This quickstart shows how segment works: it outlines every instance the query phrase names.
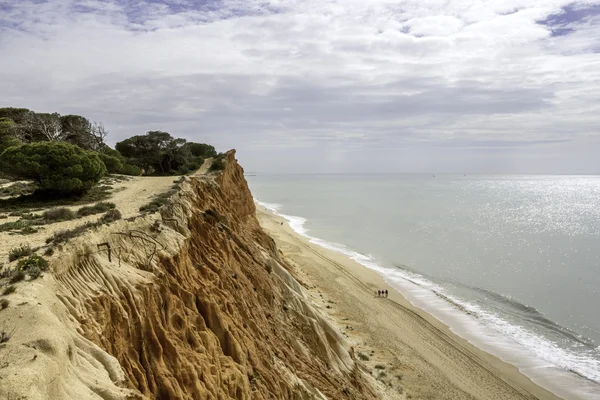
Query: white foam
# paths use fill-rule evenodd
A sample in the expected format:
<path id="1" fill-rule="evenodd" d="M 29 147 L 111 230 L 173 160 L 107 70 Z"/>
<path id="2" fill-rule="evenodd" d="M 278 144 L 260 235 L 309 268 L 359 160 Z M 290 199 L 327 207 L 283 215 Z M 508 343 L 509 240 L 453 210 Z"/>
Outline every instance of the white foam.
<path id="1" fill-rule="evenodd" d="M 572 353 L 521 326 L 514 325 L 472 303 L 448 294 L 443 287 L 416 273 L 397 268 L 382 267 L 372 256 L 356 252 L 341 244 L 329 242 L 309 235 L 305 218 L 280 213 L 282 206 L 278 204 L 266 203 L 255 199 L 256 204 L 287 220 L 293 230 L 321 247 L 346 255 L 351 259 L 377 272 L 393 287 L 399 291 L 414 305 L 433 315 L 449 327 L 452 331 L 478 347 L 499 357 L 504 361 L 514 365 L 522 372 L 538 384 L 561 396 L 576 399 L 589 399 L 600 400 L 600 361 L 591 356 L 587 357 Z M 568 371 L 573 371 L 587 379 L 582 378 Z M 448 298 L 452 303 L 439 296 Z"/>

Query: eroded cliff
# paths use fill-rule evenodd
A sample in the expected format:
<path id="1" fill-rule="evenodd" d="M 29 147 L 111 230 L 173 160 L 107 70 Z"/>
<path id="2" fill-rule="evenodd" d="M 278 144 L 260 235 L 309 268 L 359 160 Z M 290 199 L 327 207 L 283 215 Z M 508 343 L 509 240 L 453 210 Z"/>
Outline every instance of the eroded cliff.
<path id="1" fill-rule="evenodd" d="M 13 351 L 9 365 L 0 372 L 0 394 L 38 398 L 119 399 L 132 398 L 187 399 L 369 399 L 377 397 L 349 347 L 338 332 L 316 312 L 280 257 L 272 239 L 261 230 L 256 219 L 253 200 L 233 151 L 227 154 L 225 171 L 187 177 L 180 190 L 160 212 L 104 226 L 68 243 L 53 258 L 53 275 L 38 288 L 40 304 L 27 304 L 13 316 L 19 323 L 20 340 L 9 345 Z M 44 324 L 45 329 L 21 329 L 27 324 Z M 33 383 L 25 389 L 28 375 Z"/>

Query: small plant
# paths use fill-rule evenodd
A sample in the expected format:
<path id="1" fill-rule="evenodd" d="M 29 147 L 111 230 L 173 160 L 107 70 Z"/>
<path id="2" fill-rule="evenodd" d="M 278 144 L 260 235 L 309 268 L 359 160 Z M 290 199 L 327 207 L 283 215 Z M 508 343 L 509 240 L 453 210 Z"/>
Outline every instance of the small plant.
<path id="1" fill-rule="evenodd" d="M 3 310 L 9 307 L 10 301 L 7 299 L 4 299 L 0 300 L 0 310 Z"/>
<path id="2" fill-rule="evenodd" d="M 179 190 L 181 186 L 181 184 L 185 181 L 185 177 L 183 176 L 180 177 L 180 178 L 173 181 L 173 185 L 171 187 L 172 190 Z"/>
<path id="3" fill-rule="evenodd" d="M 9 280 L 9 283 L 12 284 L 19 282 L 25 279 L 25 274 L 23 271 L 19 270 L 15 271 Z"/>
<path id="4" fill-rule="evenodd" d="M 9 268 L 3 269 L 3 264 L 0 264 L 0 279 L 2 279 L 7 278 L 11 276 L 13 272 L 13 270 Z"/>
<path id="5" fill-rule="evenodd" d="M 70 230 L 65 230 L 59 231 L 54 233 L 54 235 L 46 239 L 46 243 L 49 244 L 51 243 L 56 244 L 66 242 L 71 239 L 80 235 L 84 232 L 90 228 L 98 226 L 97 223 L 88 222 L 84 224 L 74 228 Z"/>
<path id="6" fill-rule="evenodd" d="M 4 327 L 1 331 L 0 329 L 0 344 L 8 342 L 12 336 L 12 332 L 8 332 Z"/>
<path id="7" fill-rule="evenodd" d="M 139 208 L 139 211 L 143 212 L 152 213 L 156 212 L 164 205 L 168 203 L 168 198 L 162 197 L 157 197 L 154 199 L 149 203 Z"/>
<path id="8" fill-rule="evenodd" d="M 12 248 L 9 252 L 9 253 L 8 257 L 10 262 L 11 262 L 30 255 L 34 252 L 33 251 L 30 246 L 27 244 L 25 245 L 21 245 L 20 247 Z"/>
<path id="9" fill-rule="evenodd" d="M 55 208 L 44 212 L 42 215 L 43 220 L 47 223 L 60 222 L 71 220 L 76 217 L 74 212 L 67 208 L 63 207 L 58 207 L 60 208 Z"/>
<path id="10" fill-rule="evenodd" d="M 209 171 L 217 171 L 224 170 L 225 168 L 225 163 L 222 158 L 214 159 L 209 169 Z"/>
<path id="11" fill-rule="evenodd" d="M 107 211 L 98 221 L 99 223 L 104 224 L 105 224 L 121 219 L 122 216 L 120 211 L 116 209 L 114 209 Z"/>
<path id="12" fill-rule="evenodd" d="M 4 224 L 0 224 L 0 232 L 15 231 L 28 227 L 30 225 L 30 221 L 18 220 L 17 221 L 2 223 Z"/>
<path id="13" fill-rule="evenodd" d="M 6 287 L 5 287 L 2 293 L 3 296 L 9 295 L 15 292 L 16 291 L 16 287 L 14 285 L 10 285 Z"/>
<path id="14" fill-rule="evenodd" d="M 265 267 L 268 273 L 270 274 L 272 273 L 275 262 L 271 259 L 268 259 L 265 264 Z"/>
<path id="15" fill-rule="evenodd" d="M 34 228 L 31 226 L 26 226 L 20 230 L 15 232 L 17 234 L 26 235 L 33 234 L 38 232 L 38 229 Z"/>
<path id="16" fill-rule="evenodd" d="M 34 268 L 38 268 L 42 271 L 47 271 L 49 264 L 47 260 L 41 256 L 37 255 L 38 254 L 33 254 L 27 258 L 19 260 L 17 266 L 17 270 L 22 271 L 28 274 L 30 270 Z"/>
<path id="17" fill-rule="evenodd" d="M 92 206 L 86 206 L 81 208 L 77 211 L 77 215 L 80 217 L 96 214 L 103 213 L 116 208 L 116 204 L 109 202 L 99 202 Z"/>
<path id="18" fill-rule="evenodd" d="M 358 358 L 363 361 L 368 361 L 370 360 L 369 356 L 361 352 L 358 353 Z"/>
<path id="19" fill-rule="evenodd" d="M 385 369 L 385 366 L 381 364 L 378 364 L 373 368 L 381 370 Z"/>
<path id="20" fill-rule="evenodd" d="M 31 280 L 34 280 L 40 277 L 42 273 L 42 271 L 39 267 L 35 266 L 33 267 L 32 267 L 28 270 L 28 274 Z"/>

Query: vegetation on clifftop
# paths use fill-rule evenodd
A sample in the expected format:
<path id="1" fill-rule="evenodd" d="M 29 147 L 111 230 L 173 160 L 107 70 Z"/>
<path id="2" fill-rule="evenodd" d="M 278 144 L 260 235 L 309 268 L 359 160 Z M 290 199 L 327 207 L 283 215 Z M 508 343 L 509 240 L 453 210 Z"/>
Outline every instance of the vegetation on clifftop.
<path id="1" fill-rule="evenodd" d="M 116 150 L 108 146 L 105 141 L 109 133 L 101 123 L 91 122 L 84 117 L 77 115 L 61 115 L 57 113 L 39 113 L 23 108 L 0 108 L 0 175 L 11 178 L 33 181 L 36 185 L 36 192 L 49 194 L 53 197 L 81 195 L 97 184 L 104 174 L 147 175 L 181 175 L 198 169 L 203 164 L 204 159 L 217 156 L 215 148 L 208 144 L 189 142 L 181 138 L 175 138 L 165 131 L 150 131 L 143 135 L 137 135 L 116 143 Z"/>

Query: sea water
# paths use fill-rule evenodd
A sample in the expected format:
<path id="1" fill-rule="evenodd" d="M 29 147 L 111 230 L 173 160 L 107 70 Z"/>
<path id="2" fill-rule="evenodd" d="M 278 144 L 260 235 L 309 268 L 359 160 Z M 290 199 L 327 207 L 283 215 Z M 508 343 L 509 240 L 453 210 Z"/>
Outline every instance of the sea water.
<path id="1" fill-rule="evenodd" d="M 294 230 L 320 245 L 343 253 L 366 266 L 376 270 L 417 306 L 432 314 L 475 345 L 513 364 L 539 384 L 566 398 L 600 399 L 600 176 L 455 175 L 257 175 L 246 177 L 258 205 L 286 217 Z"/>

